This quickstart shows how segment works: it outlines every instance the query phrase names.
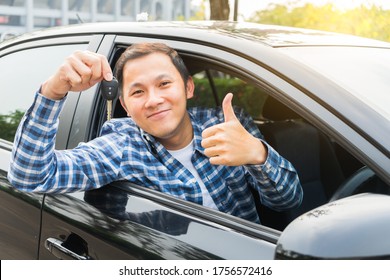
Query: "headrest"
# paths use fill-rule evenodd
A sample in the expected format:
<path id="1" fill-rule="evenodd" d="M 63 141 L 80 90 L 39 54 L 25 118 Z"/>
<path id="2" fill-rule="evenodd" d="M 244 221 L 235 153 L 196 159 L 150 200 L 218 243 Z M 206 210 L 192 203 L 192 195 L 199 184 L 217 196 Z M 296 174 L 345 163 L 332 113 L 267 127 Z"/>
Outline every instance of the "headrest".
<path id="1" fill-rule="evenodd" d="M 263 110 L 262 114 L 264 118 L 275 121 L 280 121 L 293 119 L 297 119 L 301 118 L 299 115 L 289 108 L 287 107 L 283 104 L 272 97 L 268 96 L 264 104 Z"/>

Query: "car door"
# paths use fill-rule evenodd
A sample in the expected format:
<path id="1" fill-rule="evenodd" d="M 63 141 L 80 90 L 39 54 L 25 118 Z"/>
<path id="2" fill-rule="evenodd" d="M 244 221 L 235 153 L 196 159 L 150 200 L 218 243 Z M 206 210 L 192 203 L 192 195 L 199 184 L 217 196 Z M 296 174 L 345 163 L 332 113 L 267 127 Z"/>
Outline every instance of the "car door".
<path id="1" fill-rule="evenodd" d="M 38 252 L 40 236 L 41 216 L 41 211 L 44 195 L 21 192 L 12 187 L 7 178 L 12 146 L 17 127 L 25 112 L 33 102 L 34 94 L 39 88 L 40 84 L 58 67 L 65 57 L 77 49 L 86 49 L 92 38 L 91 36 L 81 36 L 77 38 L 34 40 L 27 40 L 16 45 L 10 45 L 0 49 L 0 67 L 1 71 L 0 82 L 2 86 L 1 95 L 4 101 L 0 103 L 0 229 L 0 247 L 0 259 L 38 259 Z M 56 144 L 59 149 L 64 148 L 66 143 L 62 142 L 63 135 L 68 133 L 75 103 L 78 97 L 75 95 L 67 104 L 60 127 L 59 136 Z"/>
<path id="2" fill-rule="evenodd" d="M 163 194 L 124 182 L 117 182 L 98 190 L 64 195 L 46 195 L 42 215 L 42 231 L 40 249 L 40 258 L 45 259 L 58 258 L 75 259 L 273 259 L 275 245 L 280 232 L 270 228 L 248 222 L 241 219 Z M 106 115 L 105 110 L 105 103 L 96 92 L 100 89 L 97 86 L 80 95 L 69 137 L 67 148 L 72 148 L 82 141 L 87 141 L 97 135 Z M 148 38 L 109 35 L 104 37 L 98 52 L 107 56 L 112 63 L 112 68 L 119 54 L 127 45 L 140 40 L 152 40 Z M 180 46 L 181 42 L 169 41 L 173 47 Z M 114 108 L 121 108 L 114 100 Z M 194 44 L 188 49 L 194 49 Z"/>

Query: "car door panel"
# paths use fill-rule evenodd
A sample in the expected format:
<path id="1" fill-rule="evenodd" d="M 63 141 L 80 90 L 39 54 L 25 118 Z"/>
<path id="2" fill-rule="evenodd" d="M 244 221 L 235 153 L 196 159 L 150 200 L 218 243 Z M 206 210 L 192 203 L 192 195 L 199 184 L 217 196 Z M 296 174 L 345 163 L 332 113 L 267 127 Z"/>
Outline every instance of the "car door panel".
<path id="1" fill-rule="evenodd" d="M 11 186 L 7 178 L 11 155 L 12 143 L 19 122 L 24 113 L 31 104 L 34 98 L 34 93 L 39 89 L 39 85 L 57 68 L 66 56 L 76 49 L 85 49 L 92 36 L 80 36 L 55 38 L 46 38 L 42 40 L 26 40 L 21 44 L 0 49 L 1 64 L 2 74 L 0 80 L 2 87 L 2 96 L 6 101 L 0 107 L 0 114 L 2 122 L 2 128 L 0 132 L 0 153 L 1 157 L 0 170 L 0 224 L 0 259 L 37 259 L 39 244 L 43 195 L 18 191 Z M 57 148 L 65 148 L 76 103 L 78 98 L 76 94 L 67 102 L 59 128 L 59 140 L 56 144 Z M 14 71 L 8 71 L 13 68 L 17 68 L 17 76 Z M 42 57 L 46 58 L 46 62 L 42 64 Z"/>
<path id="2" fill-rule="evenodd" d="M 10 185 L 6 177 L 6 173 L 0 170 L 0 230 L 0 259 L 37 259 L 38 255 L 37 251 L 39 242 L 40 224 L 40 214 L 43 195 L 37 194 L 25 193 L 17 190 Z"/>
<path id="3" fill-rule="evenodd" d="M 40 259 L 55 259 L 62 256 L 48 249 L 47 240 L 55 240 L 66 245 L 70 236 L 75 239 L 73 250 L 89 259 L 226 259 L 269 259 L 273 257 L 274 247 L 278 236 L 276 232 L 264 234 L 264 238 L 250 236 L 247 232 L 245 235 L 239 232 L 240 225 L 234 222 L 236 229 L 215 222 L 211 214 L 209 219 L 200 218 L 173 207 L 181 201 L 170 200 L 171 208 L 160 202 L 153 201 L 153 196 L 157 193 L 151 192 L 149 199 L 139 194 L 147 195 L 150 190 L 138 191 L 127 191 L 111 186 L 97 190 L 69 195 L 46 196 L 43 217 Z M 217 212 L 216 215 L 225 215 Z"/>

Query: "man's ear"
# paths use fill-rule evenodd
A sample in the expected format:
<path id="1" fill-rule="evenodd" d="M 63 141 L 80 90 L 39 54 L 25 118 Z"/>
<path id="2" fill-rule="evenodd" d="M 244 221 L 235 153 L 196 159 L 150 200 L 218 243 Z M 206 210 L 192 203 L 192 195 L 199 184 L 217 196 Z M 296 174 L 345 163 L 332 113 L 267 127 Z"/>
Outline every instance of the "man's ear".
<path id="1" fill-rule="evenodd" d="M 187 81 L 186 88 L 186 93 L 187 99 L 191 99 L 193 97 L 194 93 L 194 91 L 195 87 L 194 82 L 191 76 L 190 75 Z"/>
<path id="2" fill-rule="evenodd" d="M 126 112 L 128 117 L 131 117 L 130 113 L 129 113 L 125 104 L 123 100 L 121 95 L 120 94 L 119 98 L 121 105 Z"/>

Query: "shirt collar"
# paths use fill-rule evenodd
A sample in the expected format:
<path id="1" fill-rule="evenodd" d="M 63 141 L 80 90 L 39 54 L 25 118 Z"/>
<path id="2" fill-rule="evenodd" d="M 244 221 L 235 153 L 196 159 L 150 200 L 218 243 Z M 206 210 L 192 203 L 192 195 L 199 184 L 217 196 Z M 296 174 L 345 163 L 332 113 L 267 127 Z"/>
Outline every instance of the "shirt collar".
<path id="1" fill-rule="evenodd" d="M 200 153 L 204 154 L 204 149 L 201 145 L 202 138 L 201 134 L 204 129 L 203 125 L 197 122 L 195 117 L 192 112 L 189 112 L 189 114 L 193 128 L 194 138 L 194 148 L 195 150 L 200 152 Z M 139 128 L 143 140 L 153 154 L 161 154 L 162 150 L 165 150 L 165 147 L 159 142 L 151 135 L 145 131 L 143 129 Z"/>
<path id="2" fill-rule="evenodd" d="M 200 123 L 196 121 L 195 116 L 191 113 L 193 112 L 189 112 L 190 118 L 191 118 L 191 122 L 193 126 L 194 140 L 194 149 L 199 152 L 203 154 L 204 154 L 204 149 L 201 144 L 202 138 L 202 136 L 201 135 L 204 129 L 203 125 Z"/>

